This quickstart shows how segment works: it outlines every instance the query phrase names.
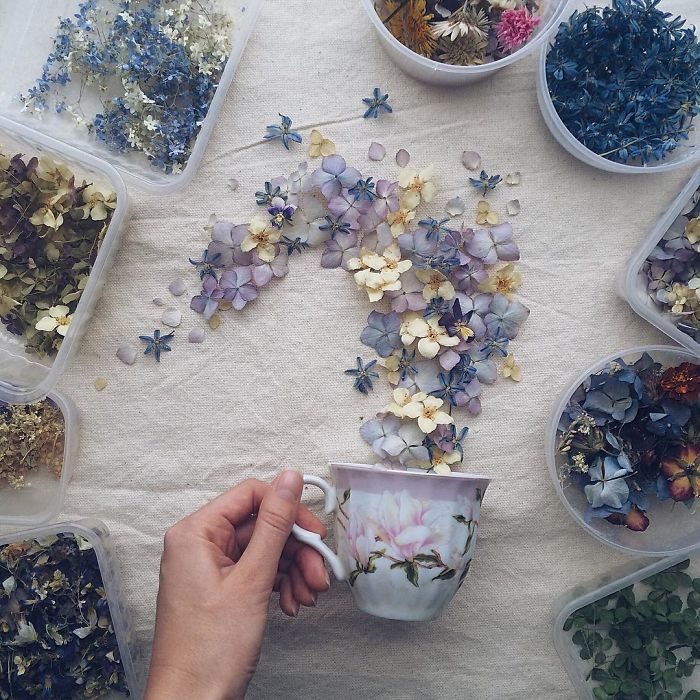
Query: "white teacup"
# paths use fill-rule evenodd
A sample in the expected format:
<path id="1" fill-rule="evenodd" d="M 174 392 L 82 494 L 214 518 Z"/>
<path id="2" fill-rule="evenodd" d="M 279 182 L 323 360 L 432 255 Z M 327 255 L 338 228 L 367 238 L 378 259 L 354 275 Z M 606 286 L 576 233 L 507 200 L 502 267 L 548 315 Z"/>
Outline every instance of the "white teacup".
<path id="1" fill-rule="evenodd" d="M 476 543 L 481 502 L 490 479 L 483 476 L 457 473 L 442 475 L 382 469 L 365 465 L 336 463 L 329 465 L 333 486 L 317 476 L 305 475 L 304 482 L 324 490 L 326 513 L 336 513 L 335 524 L 336 554 L 317 535 L 294 525 L 294 535 L 323 555 L 338 580 L 347 580 L 356 603 L 361 610 L 383 618 L 417 621 L 437 618 L 461 585 L 469 569 Z"/>

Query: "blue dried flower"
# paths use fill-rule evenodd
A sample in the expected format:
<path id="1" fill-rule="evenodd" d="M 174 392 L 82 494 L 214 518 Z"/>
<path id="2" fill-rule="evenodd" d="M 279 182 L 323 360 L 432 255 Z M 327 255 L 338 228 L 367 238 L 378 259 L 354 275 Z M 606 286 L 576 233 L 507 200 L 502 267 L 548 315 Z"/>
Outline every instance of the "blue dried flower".
<path id="1" fill-rule="evenodd" d="M 362 100 L 367 106 L 367 108 L 363 115 L 363 118 L 378 118 L 382 112 L 392 113 L 393 111 L 392 107 L 388 104 L 389 93 L 382 95 L 379 87 L 375 87 L 373 91 L 373 96 Z"/>
<path id="2" fill-rule="evenodd" d="M 161 331 L 157 328 L 153 333 L 153 337 L 144 335 L 139 336 L 139 339 L 148 344 L 143 354 L 153 354 L 157 362 L 160 362 L 161 353 L 171 351 L 170 343 L 174 337 L 174 332 L 172 331 L 165 336 L 161 336 Z"/>
<path id="3" fill-rule="evenodd" d="M 382 357 L 387 357 L 392 354 L 393 350 L 398 349 L 402 345 L 399 331 L 401 323 L 401 319 L 399 314 L 395 312 L 383 313 L 376 311 L 372 311 L 368 317 L 368 324 L 362 332 L 361 337 L 361 342 L 366 345 L 373 348 Z"/>
<path id="4" fill-rule="evenodd" d="M 345 370 L 345 374 L 355 377 L 354 388 L 361 393 L 366 394 L 373 389 L 373 384 L 372 379 L 379 379 L 379 374 L 371 369 L 376 365 L 377 360 L 373 360 L 364 366 L 362 359 L 358 356 L 356 359 L 357 364 L 356 368 Z"/>
<path id="5" fill-rule="evenodd" d="M 265 140 L 271 140 L 280 139 L 287 150 L 289 150 L 289 142 L 292 141 L 298 143 L 302 143 L 302 137 L 298 132 L 292 129 L 292 122 L 291 118 L 280 113 L 279 115 L 282 120 L 280 125 L 270 125 L 266 126 L 267 132 L 264 137 Z"/>
<path id="6" fill-rule="evenodd" d="M 483 169 L 478 178 L 469 178 L 471 185 L 477 189 L 481 189 L 484 196 L 490 191 L 496 188 L 502 181 L 502 179 L 500 175 L 489 176 Z"/>
<path id="7" fill-rule="evenodd" d="M 267 207 L 272 205 L 274 199 L 279 198 L 286 202 L 287 200 L 287 194 L 282 192 L 281 188 L 277 186 L 273 188 L 271 182 L 267 181 L 264 184 L 264 191 L 256 191 L 255 196 L 256 202 L 258 205 Z"/>
<path id="8" fill-rule="evenodd" d="M 300 254 L 305 250 L 309 249 L 310 247 L 309 243 L 303 240 L 299 237 L 292 239 L 286 236 L 282 236 L 280 240 L 280 244 L 285 245 L 288 255 L 292 255 L 295 251 Z"/>
<path id="9" fill-rule="evenodd" d="M 372 201 L 377 197 L 376 193 L 374 192 L 375 184 L 372 177 L 368 177 L 366 180 L 360 179 L 357 182 L 349 191 L 354 197 L 355 201 L 363 201 L 361 200 Z"/>

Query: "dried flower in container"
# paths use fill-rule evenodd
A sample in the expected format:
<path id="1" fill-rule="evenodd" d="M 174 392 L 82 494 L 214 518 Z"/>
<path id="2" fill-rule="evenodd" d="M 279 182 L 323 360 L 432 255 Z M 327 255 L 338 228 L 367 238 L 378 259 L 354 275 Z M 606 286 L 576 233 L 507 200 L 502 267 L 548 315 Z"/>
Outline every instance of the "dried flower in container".
<path id="1" fill-rule="evenodd" d="M 216 10 L 211 0 L 83 0 L 74 16 L 60 19 L 52 50 L 35 85 L 20 97 L 26 112 L 39 114 L 51 110 L 71 118 L 79 128 L 85 129 L 111 150 L 121 153 L 131 151 L 140 152 L 157 168 L 169 173 L 179 173 L 187 163 L 197 136 L 214 97 L 231 50 L 231 19 Z M 96 114 L 89 107 L 93 100 L 103 108 Z"/>
<path id="2" fill-rule="evenodd" d="M 116 206 L 116 195 L 84 180 L 80 182 L 66 166 L 46 158 L 23 159 L 20 154 L 10 157 L 0 153 L 0 319 L 9 333 L 23 337 L 26 352 L 44 357 L 56 354 L 69 327 Z"/>
<path id="3" fill-rule="evenodd" d="M 615 0 L 610 7 L 592 7 L 572 14 L 569 20 L 561 25 L 546 61 L 547 82 L 553 105 L 565 126 L 578 141 L 595 153 L 612 161 L 641 165 L 662 161 L 690 136 L 695 115 L 700 111 L 700 47 L 694 27 L 685 27 L 685 20 L 666 12 L 657 0 Z"/>
<path id="4" fill-rule="evenodd" d="M 11 405 L 0 401 L 0 488 L 7 486 L 18 488 L 25 486 L 32 473 L 42 470 L 46 470 L 57 477 L 61 476 L 64 453 L 65 426 L 62 412 L 50 398 L 27 405 Z"/>
<path id="5" fill-rule="evenodd" d="M 16 700 L 43 698 L 54 700 L 88 700 L 118 693 L 129 695 L 127 684 L 97 556 L 90 542 L 77 534 L 65 533 L 0 546 L 0 698 Z"/>
<path id="6" fill-rule="evenodd" d="M 531 38 L 540 22 L 540 0 L 452 0 L 440 2 L 421 0 L 377 0 L 375 7 L 382 20 L 393 36 L 412 51 L 433 60 L 452 65 L 471 66 L 496 61 L 517 51 Z"/>

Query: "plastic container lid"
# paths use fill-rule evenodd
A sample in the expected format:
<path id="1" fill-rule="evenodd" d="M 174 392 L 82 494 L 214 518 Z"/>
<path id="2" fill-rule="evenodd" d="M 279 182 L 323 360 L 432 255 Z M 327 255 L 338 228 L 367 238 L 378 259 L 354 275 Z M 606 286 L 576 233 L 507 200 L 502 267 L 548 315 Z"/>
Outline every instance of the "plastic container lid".
<path id="1" fill-rule="evenodd" d="M 618 292 L 628 302 L 635 312 L 674 340 L 700 357 L 700 345 L 692 337 L 681 330 L 673 323 L 671 314 L 656 304 L 649 295 L 647 288 L 647 276 L 643 268 L 646 260 L 657 244 L 670 229 L 676 226 L 685 227 L 686 218 L 681 218 L 684 210 L 700 186 L 700 170 L 698 170 L 673 203 L 667 212 L 661 216 L 644 241 L 633 253 L 618 279 Z"/>
<path id="2" fill-rule="evenodd" d="M 597 580 L 580 585 L 561 596 L 555 605 L 555 615 L 553 632 L 555 648 L 581 700 L 596 700 L 593 691 L 594 684 L 586 679 L 591 667 L 591 662 L 582 660 L 578 655 L 579 648 L 573 643 L 572 638 L 575 629 L 564 631 L 563 626 L 567 619 L 578 610 L 594 602 L 612 595 L 625 588 L 636 584 L 689 558 L 691 562 L 687 573 L 694 577 L 700 577 L 700 562 L 697 558 L 700 553 L 700 545 L 685 553 L 662 559 L 644 563 L 632 563 L 612 570 Z M 690 689 L 700 690 L 700 674 L 695 673 L 684 681 L 683 698 Z"/>
<path id="3" fill-rule="evenodd" d="M 363 5 L 380 38 L 384 50 L 404 72 L 421 81 L 438 85 L 452 86 L 468 84 L 488 77 L 503 68 L 522 59 L 537 49 L 557 27 L 566 8 L 568 0 L 543 0 L 543 7 L 540 13 L 542 21 L 534 31 L 532 39 L 521 48 L 510 55 L 497 61 L 477 66 L 458 66 L 441 63 L 413 52 L 394 37 L 381 20 L 375 9 L 375 0 L 362 0 Z"/>
<path id="4" fill-rule="evenodd" d="M 75 352 L 105 281 L 107 272 L 114 259 L 128 213 L 128 196 L 123 180 L 115 169 L 107 163 L 88 154 L 79 151 L 52 138 L 33 131 L 22 125 L 16 124 L 0 116 L 0 147 L 7 149 L 33 156 L 47 155 L 63 162 L 75 173 L 77 178 L 84 178 L 116 193 L 117 199 L 116 207 L 84 290 L 66 335 L 57 354 L 52 358 L 41 359 L 25 352 L 23 339 L 8 332 L 4 326 L 0 326 L 0 400 L 10 403 L 29 403 L 45 397 L 52 391 L 70 359 Z"/>
<path id="5" fill-rule="evenodd" d="M 593 519 L 589 524 L 584 518 L 584 512 L 588 503 L 582 488 L 574 484 L 563 486 L 559 476 L 559 459 L 556 451 L 557 439 L 557 427 L 562 413 L 574 392 L 588 376 L 599 371 L 618 357 L 630 362 L 636 361 L 645 351 L 665 367 L 672 366 L 688 361 L 697 362 L 695 355 L 686 349 L 669 346 L 645 346 L 619 351 L 600 360 L 580 374 L 567 387 L 556 404 L 550 418 L 545 438 L 545 456 L 553 485 L 562 503 L 572 518 L 589 534 L 603 543 L 629 555 L 661 557 L 674 555 L 689 551 L 700 544 L 700 509 L 690 510 L 681 504 L 676 504 L 671 500 L 659 501 L 651 497 L 648 512 L 652 524 L 643 532 L 634 532 L 622 526 L 616 526 L 603 519 Z"/>
<path id="6" fill-rule="evenodd" d="M 86 519 L 59 523 L 14 533 L 0 537 L 0 546 L 60 534 L 76 534 L 84 538 L 92 545 L 96 555 L 105 590 L 113 628 L 115 633 L 122 665 L 132 698 L 138 700 L 143 696 L 143 685 L 137 673 L 131 649 L 132 630 L 129 615 L 123 601 L 120 576 L 112 547 L 109 531 L 106 525 L 99 520 Z M 107 696 L 107 700 L 117 700 L 125 698 L 124 694 L 114 692 Z"/>
<path id="7" fill-rule="evenodd" d="M 226 95 L 260 11 L 262 0 L 215 0 L 216 7 L 230 16 L 234 22 L 232 33 L 232 49 L 208 112 L 203 122 L 186 166 L 180 173 L 169 175 L 150 165 L 143 154 L 132 152 L 122 154 L 112 151 L 85 132 L 79 130 L 68 117 L 46 112 L 41 119 L 21 112 L 22 106 L 18 99 L 19 94 L 27 91 L 41 74 L 42 68 L 51 50 L 59 18 L 69 16 L 77 11 L 79 0 L 51 0 L 49 11 L 46 0 L 0 0 L 0 65 L 4 71 L 0 88 L 0 114 L 35 131 L 50 135 L 73 148 L 96 156 L 114 166 L 129 184 L 141 189 L 162 194 L 182 189 L 192 180 L 200 164 L 207 144 L 224 103 Z"/>
<path id="8" fill-rule="evenodd" d="M 665 160 L 657 164 L 635 165 L 616 162 L 598 155 L 578 141 L 565 125 L 556 111 L 549 92 L 546 75 L 546 58 L 554 39 L 554 31 L 552 39 L 542 46 L 539 58 L 537 77 L 537 93 L 538 101 L 544 120 L 555 139 L 570 153 L 588 165 L 605 171 L 626 174 L 644 174 L 664 172 L 700 163 L 700 134 L 697 128 L 691 132 L 688 140 L 680 141 L 681 145 L 669 154 Z M 684 10 L 683 16 L 686 20 L 686 26 L 700 25 L 700 3 L 687 3 L 679 7 Z M 575 11 L 581 12 L 590 7 L 611 5 L 611 1 L 590 2 L 590 0 L 573 0 L 567 17 Z M 674 13 L 674 6 L 678 6 L 678 2 L 664 0 L 659 9 Z M 688 11 L 692 6 L 693 12 L 688 17 Z"/>

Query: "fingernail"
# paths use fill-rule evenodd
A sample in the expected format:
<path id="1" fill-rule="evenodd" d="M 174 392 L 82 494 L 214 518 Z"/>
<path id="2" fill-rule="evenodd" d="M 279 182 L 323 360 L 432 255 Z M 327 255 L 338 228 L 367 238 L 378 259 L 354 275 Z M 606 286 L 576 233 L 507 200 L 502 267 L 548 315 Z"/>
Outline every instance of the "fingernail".
<path id="1" fill-rule="evenodd" d="M 295 609 L 293 611 L 293 617 L 297 617 L 299 613 L 300 607 L 298 604 Z"/>
<path id="2" fill-rule="evenodd" d="M 317 605 L 317 594 L 315 594 L 312 599 L 312 601 L 311 606 L 314 607 Z"/>
<path id="3" fill-rule="evenodd" d="M 286 469 L 280 473 L 273 483 L 273 488 L 276 494 L 283 499 L 292 502 L 297 502 L 300 500 L 303 488 L 303 480 L 301 474 L 295 470 L 291 469 Z"/>
<path id="4" fill-rule="evenodd" d="M 325 571 L 325 577 L 327 586 L 330 587 L 331 583 L 330 578 L 328 571 Z"/>

